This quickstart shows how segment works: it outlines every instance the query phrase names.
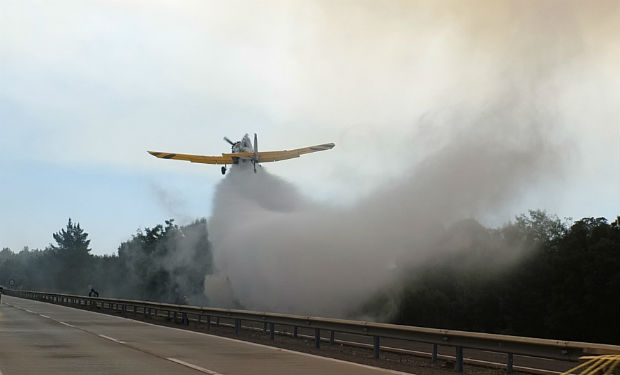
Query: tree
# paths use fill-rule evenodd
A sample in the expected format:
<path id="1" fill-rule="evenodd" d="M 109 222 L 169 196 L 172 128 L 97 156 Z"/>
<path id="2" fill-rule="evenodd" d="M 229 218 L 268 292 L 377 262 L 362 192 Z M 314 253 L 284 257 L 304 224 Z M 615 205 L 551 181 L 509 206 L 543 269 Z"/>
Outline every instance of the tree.
<path id="1" fill-rule="evenodd" d="M 50 244 L 50 247 L 55 251 L 59 253 L 66 252 L 77 254 L 88 254 L 92 250 L 88 247 L 91 240 L 87 240 L 88 234 L 81 228 L 79 223 L 75 224 L 74 225 L 70 217 L 67 226 L 67 228 L 53 234 L 53 237 L 57 244 L 57 246 Z"/>
<path id="2" fill-rule="evenodd" d="M 119 249 L 119 262 L 122 267 L 127 270 L 123 283 L 122 292 L 127 294 L 133 298 L 174 303 L 188 302 L 195 304 L 205 304 L 204 287 L 204 276 L 212 271 L 212 262 L 211 245 L 208 240 L 206 220 L 202 219 L 185 226 L 177 226 L 172 219 L 165 221 L 165 226 L 160 224 L 152 228 L 146 228 L 137 232 L 131 240 L 122 243 Z"/>
<path id="3" fill-rule="evenodd" d="M 488 232 L 488 237 L 473 223 L 458 223 L 448 231 L 448 235 L 456 235 L 459 241 L 444 241 L 455 248 L 442 256 L 440 252 L 430 259 L 407 269 L 407 276 L 376 296 L 362 308 L 364 313 L 386 316 L 386 311 L 392 314 L 388 319 L 397 323 L 439 328 L 477 331 L 566 340 L 600 342 L 618 344 L 620 335 L 620 325 L 617 318 L 620 313 L 620 247 L 620 228 L 618 220 L 609 225 L 605 218 L 584 218 L 569 225 L 556 217 L 541 211 L 530 211 L 528 215 L 519 215 L 515 222 Z"/>
<path id="4" fill-rule="evenodd" d="M 70 217 L 66 228 L 52 235 L 57 245 L 50 244 L 50 248 L 54 254 L 54 264 L 50 265 L 56 269 L 56 284 L 60 292 L 82 294 L 88 291 L 88 286 L 93 282 L 90 278 L 92 267 L 92 262 L 89 245 L 88 234 L 81 228 L 79 223 L 74 224 Z"/>

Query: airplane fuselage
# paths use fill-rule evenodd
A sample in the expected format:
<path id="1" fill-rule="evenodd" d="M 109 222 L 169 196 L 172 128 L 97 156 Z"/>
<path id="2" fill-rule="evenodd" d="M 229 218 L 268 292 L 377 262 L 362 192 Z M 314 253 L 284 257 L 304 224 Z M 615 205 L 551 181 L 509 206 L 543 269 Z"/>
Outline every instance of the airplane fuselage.
<path id="1" fill-rule="evenodd" d="M 254 151 L 254 147 L 248 134 L 245 134 L 241 141 L 236 142 L 232 146 L 232 153 L 239 153 L 248 152 L 253 153 Z M 240 158 L 236 157 L 233 157 L 233 164 L 239 164 Z"/>

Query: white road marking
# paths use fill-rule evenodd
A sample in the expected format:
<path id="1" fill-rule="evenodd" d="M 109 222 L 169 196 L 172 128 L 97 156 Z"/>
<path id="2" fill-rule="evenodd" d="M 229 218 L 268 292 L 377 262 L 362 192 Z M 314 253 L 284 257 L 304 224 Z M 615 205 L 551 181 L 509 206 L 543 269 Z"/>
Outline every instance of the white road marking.
<path id="1" fill-rule="evenodd" d="M 67 323 L 60 321 L 56 321 L 59 323 L 72 328 L 76 328 L 75 326 L 68 323 Z"/>
<path id="2" fill-rule="evenodd" d="M 24 309 L 25 311 L 31 313 L 36 313 L 28 309 Z"/>
<path id="3" fill-rule="evenodd" d="M 166 358 L 167 360 L 193 369 L 210 375 L 222 375 L 216 372 L 196 365 L 177 359 L 173 358 Z"/>
<path id="4" fill-rule="evenodd" d="M 48 316 L 43 314 L 39 314 L 41 317 L 49 319 L 53 319 L 52 318 Z"/>
<path id="5" fill-rule="evenodd" d="M 120 344 L 125 344 L 125 342 L 108 336 L 100 334 L 98 334 L 99 337 L 113 341 Z"/>

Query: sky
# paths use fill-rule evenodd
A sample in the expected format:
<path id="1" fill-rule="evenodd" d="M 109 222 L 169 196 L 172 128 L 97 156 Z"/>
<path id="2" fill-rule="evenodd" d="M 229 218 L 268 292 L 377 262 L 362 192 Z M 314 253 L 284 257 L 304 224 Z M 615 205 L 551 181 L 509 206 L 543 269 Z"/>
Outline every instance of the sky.
<path id="1" fill-rule="evenodd" d="M 172 217 L 181 225 L 212 214 L 214 190 L 222 178 L 219 167 L 158 159 L 147 154 L 147 150 L 213 155 L 231 150 L 221 137 L 239 139 L 246 133 L 258 133 L 260 150 L 278 150 L 334 142 L 335 149 L 263 166 L 273 174 L 293 184 L 308 199 L 337 206 L 352 205 L 397 182 L 404 171 L 427 159 L 459 132 L 461 121 L 473 122 L 500 101 L 505 108 L 513 105 L 543 121 L 540 126 L 519 128 L 521 132 L 544 131 L 545 147 L 556 155 L 542 177 L 534 179 L 497 210 L 470 214 L 487 225 L 501 225 L 529 209 L 544 209 L 561 217 L 615 217 L 620 214 L 620 16 L 618 1 L 309 1 L 0 1 L 0 150 L 0 249 L 45 248 L 70 217 L 88 232 L 94 254 L 111 254 L 139 228 L 152 227 Z"/>

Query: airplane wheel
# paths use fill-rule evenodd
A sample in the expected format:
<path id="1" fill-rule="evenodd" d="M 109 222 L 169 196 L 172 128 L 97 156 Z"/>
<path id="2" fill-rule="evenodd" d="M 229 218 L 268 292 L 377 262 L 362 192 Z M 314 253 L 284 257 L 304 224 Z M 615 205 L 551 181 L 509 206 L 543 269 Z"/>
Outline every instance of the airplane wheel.
<path id="1" fill-rule="evenodd" d="M 221 166 L 221 171 L 222 175 L 225 175 L 226 171 L 226 167 L 224 165 L 222 168 Z"/>

